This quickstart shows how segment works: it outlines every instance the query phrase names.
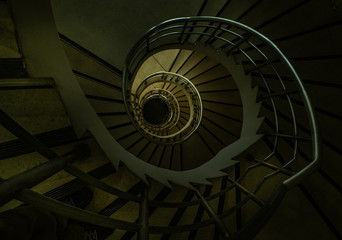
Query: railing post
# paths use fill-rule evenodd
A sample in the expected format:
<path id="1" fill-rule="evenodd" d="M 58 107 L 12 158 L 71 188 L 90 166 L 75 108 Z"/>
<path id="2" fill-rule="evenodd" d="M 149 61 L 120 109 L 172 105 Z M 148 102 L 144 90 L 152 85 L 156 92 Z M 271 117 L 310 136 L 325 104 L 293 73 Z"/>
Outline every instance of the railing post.
<path id="1" fill-rule="evenodd" d="M 230 236 L 230 234 L 228 230 L 223 222 L 220 218 L 215 212 L 209 204 L 208 202 L 199 191 L 196 187 L 195 190 L 195 191 L 198 197 L 202 202 L 203 206 L 207 212 L 210 217 L 214 218 L 215 222 L 223 237 L 223 239 L 228 239 Z"/>
<path id="2" fill-rule="evenodd" d="M 144 190 L 141 193 L 141 198 L 140 211 L 139 220 L 141 225 L 140 229 L 138 233 L 138 240 L 148 240 L 149 238 L 149 201 L 148 197 L 149 191 L 149 186 L 146 186 Z"/>
<path id="3" fill-rule="evenodd" d="M 188 21 L 185 22 L 187 23 L 185 23 L 181 33 L 179 37 L 178 38 L 179 42 L 182 42 L 182 40 L 186 27 L 187 29 Z"/>
<path id="4" fill-rule="evenodd" d="M 209 43 L 213 40 L 211 39 L 214 39 L 217 32 L 221 27 L 222 25 L 222 23 L 221 23 L 217 26 L 216 27 L 213 31 L 213 32 L 206 42 L 205 41 L 205 45 L 209 45 L 207 44 Z"/>

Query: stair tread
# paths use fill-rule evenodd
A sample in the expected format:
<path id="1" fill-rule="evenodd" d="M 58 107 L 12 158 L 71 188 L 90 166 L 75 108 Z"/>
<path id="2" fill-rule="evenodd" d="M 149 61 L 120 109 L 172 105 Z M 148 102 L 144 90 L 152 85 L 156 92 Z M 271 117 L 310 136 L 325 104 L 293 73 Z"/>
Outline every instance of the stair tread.
<path id="1" fill-rule="evenodd" d="M 0 78 L 0 89 L 4 88 L 17 87 L 24 87 L 22 88 L 29 87 L 51 87 L 55 84 L 53 78 Z"/>

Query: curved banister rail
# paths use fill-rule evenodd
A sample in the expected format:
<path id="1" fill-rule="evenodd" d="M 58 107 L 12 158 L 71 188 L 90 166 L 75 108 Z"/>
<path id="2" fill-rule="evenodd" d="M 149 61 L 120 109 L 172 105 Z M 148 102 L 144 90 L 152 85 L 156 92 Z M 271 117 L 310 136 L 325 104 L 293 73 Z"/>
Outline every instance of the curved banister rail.
<path id="1" fill-rule="evenodd" d="M 303 101 L 307 111 L 310 125 L 313 150 L 312 162 L 297 174 L 286 180 L 284 184 L 289 187 L 296 185 L 307 173 L 312 171 L 318 164 L 320 154 L 319 139 L 316 118 L 309 98 L 300 79 L 289 61 L 274 43 L 267 38 L 250 27 L 234 21 L 222 18 L 201 16 L 195 17 L 187 17 L 172 19 L 164 22 L 152 28 L 143 36 L 138 40 L 129 53 L 126 59 L 123 71 L 123 82 L 122 87 L 126 109 L 128 109 L 128 106 L 126 94 L 129 90 L 130 82 L 137 70 L 137 68 L 142 60 L 160 46 L 156 44 L 155 49 L 152 48 L 153 44 L 163 39 L 168 38 L 173 41 L 168 43 L 178 43 L 182 44 L 184 35 L 197 35 L 210 37 L 211 40 L 221 41 L 225 44 L 229 44 L 242 54 L 246 59 L 256 67 L 255 71 L 259 71 L 262 78 L 266 82 L 261 71 L 262 66 L 258 66 L 249 55 L 240 48 L 242 42 L 236 44 L 224 38 L 217 33 L 221 31 L 230 34 L 244 42 L 255 49 L 265 61 L 264 65 L 270 64 L 278 77 L 281 84 L 285 86 L 273 62 L 274 57 L 270 60 L 262 50 L 256 47 L 256 44 L 252 43 L 251 38 L 253 37 L 260 41 L 271 49 L 276 56 L 276 59 L 282 63 L 282 67 L 286 67 L 294 82 L 297 86 L 299 92 L 302 96 Z M 291 108 L 294 126 L 294 134 L 297 135 L 296 125 L 296 121 L 290 97 L 286 95 Z M 272 104 L 276 120 L 278 118 L 277 114 L 277 110 L 273 102 Z M 205 32 L 199 32 L 197 28 L 203 28 L 210 29 Z M 243 32 L 242 34 L 232 31 L 233 28 Z M 215 29 L 216 34 L 212 33 L 208 33 L 211 29 Z M 190 27 L 191 24 L 192 31 L 187 31 Z M 277 145 L 277 136 L 274 144 Z M 176 35 L 178 38 L 171 38 Z M 195 40 L 192 44 L 197 44 Z M 219 46 L 216 50 L 221 50 Z M 219 27 L 213 24 L 219 24 Z M 278 125 L 278 119 L 275 124 Z M 279 133 L 277 128 L 275 132 Z"/>
<path id="2" fill-rule="evenodd" d="M 189 49 L 196 50 L 198 44 L 230 57 L 234 53 L 234 57 L 238 56 L 240 62 L 246 70 L 246 74 L 259 76 L 267 92 L 264 98 L 269 100 L 270 104 L 264 103 L 265 109 L 272 110 L 273 120 L 267 119 L 266 124 L 273 128 L 274 133 L 270 134 L 274 137 L 271 152 L 262 160 L 250 158 L 254 164 L 247 168 L 238 179 L 222 191 L 207 198 L 212 199 L 220 196 L 239 186 L 239 182 L 245 178 L 249 171 L 264 164 L 276 170 L 271 174 L 266 175 L 253 191 L 247 193 L 250 197 L 259 192 L 262 185 L 267 181 L 281 172 L 287 177 L 274 192 L 273 196 L 266 201 L 266 205 L 260 209 L 259 213 L 238 232 L 232 235 L 232 239 L 250 239 L 270 216 L 287 190 L 296 185 L 309 174 L 315 170 L 320 159 L 320 143 L 315 114 L 308 96 L 300 79 L 289 61 L 274 43 L 264 36 L 248 26 L 231 20 L 214 17 L 198 16 L 200 17 L 187 17 L 168 20 L 154 27 L 138 40 L 127 56 L 123 69 L 123 75 L 122 90 L 125 107 L 129 113 L 129 94 L 133 79 L 143 61 L 156 52 L 169 48 Z M 307 122 L 310 127 L 310 137 L 302 137 L 298 135 L 296 111 L 293 105 L 291 96 L 292 92 L 299 93 L 308 116 Z M 302 169 L 292 170 L 291 166 L 298 158 L 298 142 L 302 140 L 311 141 L 312 159 Z M 271 158 L 279 156 L 278 146 L 280 140 L 283 136 L 293 140 L 291 144 L 293 151 L 291 159 L 285 162 L 281 158 L 281 167 L 267 163 Z M 284 114 L 277 107 L 276 97 L 283 97 L 288 105 L 292 128 L 288 133 L 283 133 L 281 122 Z M 150 205 L 161 207 L 185 207 L 198 204 L 200 199 L 188 202 L 171 203 L 150 201 Z M 174 231 L 184 231 L 197 227 L 189 225 L 185 226 L 175 226 L 163 228 L 150 227 L 152 232 L 165 233 L 170 233 Z M 276 76 L 281 90 L 274 91 L 274 83 L 267 80 L 264 72 L 267 67 Z M 283 79 L 283 75 L 287 76 L 285 81 L 289 82 L 289 75 L 296 87 L 296 91 L 287 87 Z M 249 228 L 252 233 L 245 235 Z M 210 223 L 206 221 L 205 225 L 213 222 L 212 218 Z M 243 49 L 248 48 L 248 53 Z M 240 202 L 236 205 L 245 204 Z M 203 226 L 199 223 L 198 227 Z M 256 201 L 260 200 L 256 197 Z"/>

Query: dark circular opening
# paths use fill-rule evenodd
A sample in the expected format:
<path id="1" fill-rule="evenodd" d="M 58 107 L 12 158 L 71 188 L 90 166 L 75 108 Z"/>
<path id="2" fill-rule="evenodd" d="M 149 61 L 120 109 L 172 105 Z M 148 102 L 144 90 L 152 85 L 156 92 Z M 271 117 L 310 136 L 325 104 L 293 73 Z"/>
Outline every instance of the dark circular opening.
<path id="1" fill-rule="evenodd" d="M 161 99 L 157 98 L 154 98 L 147 100 L 143 106 L 142 110 L 144 119 L 150 124 L 155 125 L 162 125 L 166 123 L 169 117 L 169 109 L 167 104 Z"/>

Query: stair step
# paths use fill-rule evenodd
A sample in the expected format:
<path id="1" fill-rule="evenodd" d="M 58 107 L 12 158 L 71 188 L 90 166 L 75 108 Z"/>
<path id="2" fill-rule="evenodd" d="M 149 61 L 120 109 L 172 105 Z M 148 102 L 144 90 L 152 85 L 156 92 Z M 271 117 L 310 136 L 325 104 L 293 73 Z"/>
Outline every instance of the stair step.
<path id="1" fill-rule="evenodd" d="M 53 87 L 55 83 L 53 79 L 51 78 L 3 78 L 1 79 L 0 80 L 0 90 L 4 89 L 8 89 L 33 88 L 46 88 Z"/>
<path id="2" fill-rule="evenodd" d="M 66 127 L 42 133 L 34 135 L 37 139 L 43 142 L 49 147 L 54 147 L 71 143 L 77 140 L 77 138 L 72 128 L 73 127 Z M 33 152 L 33 150 L 20 140 L 13 140 L 6 142 L 0 143 L 0 160 L 14 157 Z"/>
<path id="3" fill-rule="evenodd" d="M 46 89 L 18 89 L 14 91 L 12 90 L 1 90 L 0 99 L 0 108 L 5 112 L 23 127 L 32 134 L 36 134 L 70 126 L 70 122 L 59 94 L 57 90 L 52 88 Z M 3 142 L 13 140 L 13 137 L 7 136 L 9 135 L 5 133 L 0 135 L 1 137 L 0 142 Z"/>

